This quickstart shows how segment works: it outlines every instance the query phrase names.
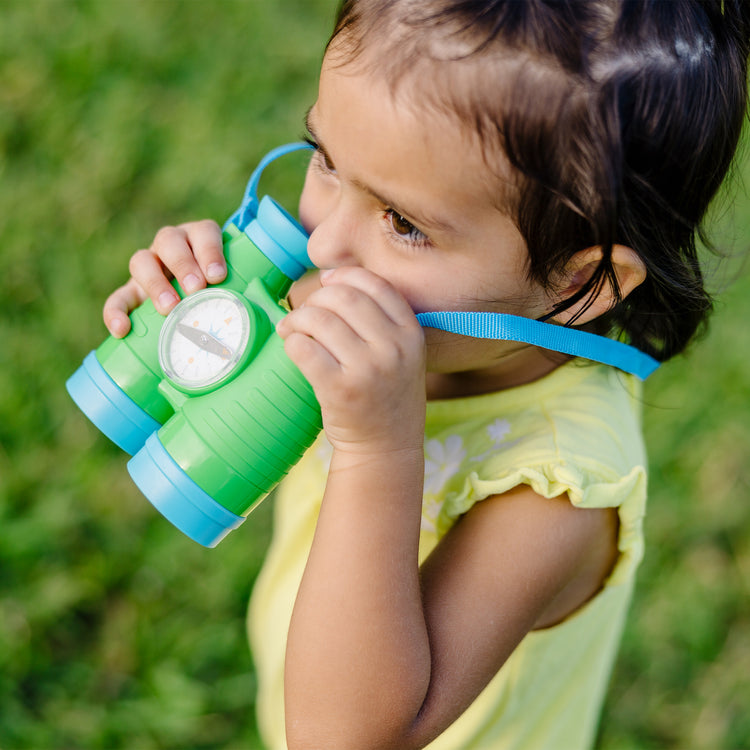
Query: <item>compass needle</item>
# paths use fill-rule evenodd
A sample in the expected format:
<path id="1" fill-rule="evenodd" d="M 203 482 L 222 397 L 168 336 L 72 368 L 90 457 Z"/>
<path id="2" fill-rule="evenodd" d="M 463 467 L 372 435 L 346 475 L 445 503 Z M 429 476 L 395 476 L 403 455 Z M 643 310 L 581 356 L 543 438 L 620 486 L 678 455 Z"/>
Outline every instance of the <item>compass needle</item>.
<path id="1" fill-rule="evenodd" d="M 160 354 L 165 374 L 180 387 L 190 390 L 202 390 L 223 382 L 238 372 L 247 356 L 247 347 L 251 329 L 247 303 L 242 300 L 241 296 L 229 291 L 214 288 L 201 291 L 189 296 L 173 310 L 162 331 Z"/>

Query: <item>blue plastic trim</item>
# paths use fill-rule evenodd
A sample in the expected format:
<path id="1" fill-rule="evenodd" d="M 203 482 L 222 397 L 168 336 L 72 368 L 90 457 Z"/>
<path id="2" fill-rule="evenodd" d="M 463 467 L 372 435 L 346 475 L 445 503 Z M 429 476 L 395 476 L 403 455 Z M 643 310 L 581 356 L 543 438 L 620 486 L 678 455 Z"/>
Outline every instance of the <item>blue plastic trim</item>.
<path id="1" fill-rule="evenodd" d="M 206 547 L 214 547 L 230 532 L 244 522 L 245 517 L 236 515 L 222 506 L 193 481 L 166 450 L 156 434 L 151 434 L 143 447 L 128 463 L 128 470 L 134 482 L 145 496 L 164 517 L 191 539 Z"/>
<path id="2" fill-rule="evenodd" d="M 256 219 L 250 222 L 245 229 L 246 234 L 263 254 L 290 279 L 297 280 L 312 266 L 307 253 L 308 236 L 300 224 L 284 209 L 270 197 L 264 196 L 260 203 Z"/>
<path id="3" fill-rule="evenodd" d="M 519 316 L 497 313 L 473 312 L 427 312 L 416 315 L 420 325 L 473 337 L 517 341 L 610 365 L 636 376 L 644 380 L 661 365 L 657 360 L 632 346 L 605 337 L 575 329 L 542 322 Z"/>
<path id="4" fill-rule="evenodd" d="M 120 448 L 131 455 L 135 454 L 143 445 L 149 436 L 161 427 L 161 424 L 134 402 L 115 382 L 104 369 L 96 357 L 95 351 L 91 351 L 78 369 L 66 382 L 66 387 L 73 400 L 94 425 Z"/>

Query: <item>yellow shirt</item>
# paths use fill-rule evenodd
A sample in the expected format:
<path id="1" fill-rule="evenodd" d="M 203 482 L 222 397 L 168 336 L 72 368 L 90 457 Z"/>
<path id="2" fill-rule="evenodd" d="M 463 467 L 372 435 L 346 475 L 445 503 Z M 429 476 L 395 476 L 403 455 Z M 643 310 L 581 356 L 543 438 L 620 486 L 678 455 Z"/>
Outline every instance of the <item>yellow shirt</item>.
<path id="1" fill-rule="evenodd" d="M 643 553 L 642 521 L 646 502 L 646 462 L 640 426 L 640 382 L 616 370 L 573 360 L 535 383 L 487 395 L 428 403 L 425 436 L 425 480 L 419 557 L 423 560 L 458 518 L 480 500 L 527 483 L 540 495 L 551 498 L 565 493 L 578 508 L 618 507 L 620 556 L 602 591 L 559 625 L 529 633 L 470 708 L 428 747 L 433 750 L 583 750 L 591 746 L 633 588 L 635 571 Z M 325 482 L 331 447 L 321 438 L 287 477 L 276 496 L 274 539 L 251 600 L 249 629 L 259 685 L 257 704 L 259 728 L 269 750 L 284 750 L 283 669 L 285 643 L 292 607 L 311 543 Z"/>

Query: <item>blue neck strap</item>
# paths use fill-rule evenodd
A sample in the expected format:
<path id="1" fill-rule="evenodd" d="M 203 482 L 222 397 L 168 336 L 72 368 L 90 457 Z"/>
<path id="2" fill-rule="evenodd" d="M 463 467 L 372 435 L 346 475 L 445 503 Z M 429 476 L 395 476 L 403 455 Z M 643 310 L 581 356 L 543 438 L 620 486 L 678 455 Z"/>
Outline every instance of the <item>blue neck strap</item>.
<path id="1" fill-rule="evenodd" d="M 658 368 L 660 363 L 655 359 L 632 346 L 598 335 L 574 329 L 513 315 L 484 312 L 427 312 L 416 315 L 420 325 L 472 337 L 516 341 L 613 366 L 644 380 Z"/>

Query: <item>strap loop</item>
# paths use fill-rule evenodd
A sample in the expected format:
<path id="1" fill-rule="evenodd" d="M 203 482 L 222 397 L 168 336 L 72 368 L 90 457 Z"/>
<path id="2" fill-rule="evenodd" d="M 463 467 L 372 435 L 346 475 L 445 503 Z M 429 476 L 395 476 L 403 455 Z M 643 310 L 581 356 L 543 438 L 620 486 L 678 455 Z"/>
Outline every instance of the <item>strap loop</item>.
<path id="1" fill-rule="evenodd" d="M 280 157 L 295 151 L 314 148 L 309 144 L 304 142 L 294 142 L 277 147 L 266 154 L 260 161 L 251 175 L 246 187 L 242 202 L 240 206 L 225 223 L 225 227 L 231 223 L 235 224 L 239 229 L 244 231 L 245 227 L 256 217 L 259 209 L 258 188 L 263 171 L 268 165 Z"/>

